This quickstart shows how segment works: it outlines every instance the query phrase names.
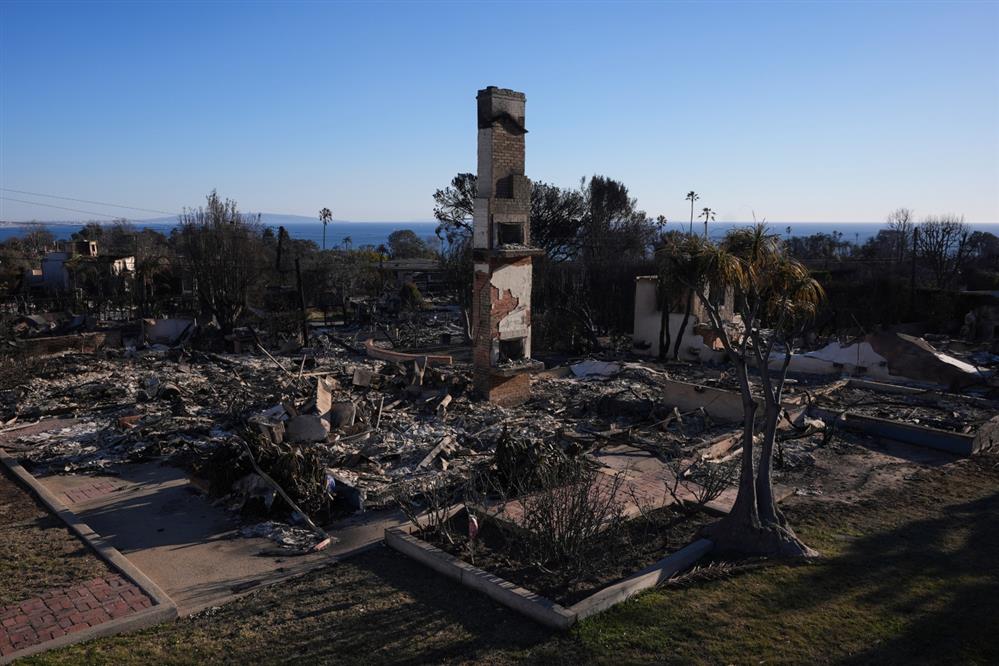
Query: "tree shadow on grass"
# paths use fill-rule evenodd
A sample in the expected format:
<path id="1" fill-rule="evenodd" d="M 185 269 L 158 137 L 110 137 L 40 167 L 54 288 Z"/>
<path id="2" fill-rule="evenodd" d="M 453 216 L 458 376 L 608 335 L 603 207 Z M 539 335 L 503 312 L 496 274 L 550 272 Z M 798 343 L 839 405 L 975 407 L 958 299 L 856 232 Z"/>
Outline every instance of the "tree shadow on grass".
<path id="1" fill-rule="evenodd" d="M 203 647 L 205 652 L 228 663 L 364 663 L 418 664 L 444 662 L 469 662 L 485 659 L 493 662 L 546 641 L 553 634 L 540 626 L 470 590 L 465 589 L 400 554 L 383 547 L 360 554 L 321 572 L 260 591 L 204 620 L 200 628 L 211 637 Z M 226 654 L 219 654 L 220 647 L 226 647 Z"/>
<path id="2" fill-rule="evenodd" d="M 402 607 L 388 607 L 377 620 L 385 631 L 398 635 L 400 640 L 417 648 L 397 660 L 393 658 L 394 663 L 424 663 L 455 659 L 472 660 L 497 651 L 516 651 L 529 648 L 547 640 L 553 632 L 476 592 L 466 588 L 397 553 L 384 549 L 378 549 L 362 560 L 351 562 L 368 571 L 390 587 L 400 591 L 411 601 Z"/>
<path id="3" fill-rule="evenodd" d="M 848 605 L 873 614 L 877 626 L 870 629 L 873 636 L 888 635 L 860 652 L 838 659 L 843 664 L 892 663 L 999 663 L 999 492 L 977 500 L 943 507 L 935 517 L 905 523 L 894 529 L 855 539 L 845 552 L 817 566 L 814 571 L 779 589 L 773 602 L 776 609 L 788 611 L 813 611 L 821 604 L 847 601 Z M 830 619 L 830 639 L 835 640 L 837 618 Z"/>

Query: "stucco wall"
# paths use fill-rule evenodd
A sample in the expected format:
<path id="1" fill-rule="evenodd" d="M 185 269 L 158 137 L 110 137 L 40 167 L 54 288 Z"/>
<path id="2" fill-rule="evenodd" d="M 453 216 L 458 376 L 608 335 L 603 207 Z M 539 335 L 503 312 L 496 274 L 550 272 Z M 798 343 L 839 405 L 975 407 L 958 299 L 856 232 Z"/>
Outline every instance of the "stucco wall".
<path id="1" fill-rule="evenodd" d="M 633 337 L 634 350 L 638 355 L 659 356 L 659 335 L 661 323 L 661 313 L 657 299 L 657 279 L 643 276 L 636 279 L 635 303 Z M 684 332 L 680 350 L 680 358 L 687 360 L 699 360 L 716 362 L 724 359 L 724 353 L 710 349 L 704 342 L 703 338 L 694 332 L 694 327 L 701 321 L 693 311 Z M 680 334 L 684 316 L 682 312 L 669 314 L 670 346 L 674 345 L 677 338 Z M 648 343 L 647 349 L 643 343 Z"/>

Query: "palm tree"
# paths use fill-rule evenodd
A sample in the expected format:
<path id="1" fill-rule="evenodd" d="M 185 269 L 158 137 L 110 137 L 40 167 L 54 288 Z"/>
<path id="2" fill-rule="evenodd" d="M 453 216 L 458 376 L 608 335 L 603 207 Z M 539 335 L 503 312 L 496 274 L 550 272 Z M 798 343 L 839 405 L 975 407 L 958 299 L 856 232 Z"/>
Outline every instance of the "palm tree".
<path id="1" fill-rule="evenodd" d="M 732 230 L 718 245 L 690 236 L 691 262 L 696 268 L 696 280 L 689 274 L 684 277 L 706 311 L 710 325 L 725 349 L 737 377 L 743 404 L 742 459 L 736 501 L 727 517 L 707 528 L 706 532 L 720 551 L 731 550 L 760 555 L 815 556 L 815 552 L 799 540 L 773 501 L 772 467 L 778 420 L 783 410 L 781 402 L 794 339 L 800 336 L 813 319 L 825 296 L 821 286 L 810 276 L 807 268 L 788 254 L 787 246 L 760 224 L 755 227 Z M 742 319 L 741 334 L 727 328 L 718 305 L 710 300 L 709 289 L 733 289 L 735 296 L 735 309 Z M 764 412 L 758 465 L 753 466 L 759 394 L 763 399 Z M 750 367 L 756 367 L 755 386 L 750 383 Z"/>
<path id="2" fill-rule="evenodd" d="M 666 232 L 662 234 L 660 246 L 656 249 L 657 279 L 657 298 L 660 310 L 660 328 L 658 338 L 658 360 L 663 361 L 668 360 L 669 350 L 671 345 L 670 320 L 672 301 L 672 296 L 677 290 L 683 288 L 678 283 L 676 272 L 676 259 L 680 252 L 680 240 L 683 236 L 682 232 Z"/>
<path id="3" fill-rule="evenodd" d="M 330 209 L 324 207 L 319 213 L 319 218 L 323 226 L 323 241 L 322 246 L 325 251 L 326 248 L 326 228 L 328 224 L 332 221 L 332 213 Z"/>
<path id="4" fill-rule="evenodd" d="M 699 218 L 704 217 L 704 238 L 707 239 L 708 237 L 708 221 L 715 221 L 715 212 L 708 207 L 703 207 L 701 214 L 698 215 Z"/>
<path id="5" fill-rule="evenodd" d="M 348 250 L 351 248 L 352 244 L 352 238 L 349 236 L 347 236 L 343 238 L 342 243 Z"/>
<path id="6" fill-rule="evenodd" d="M 140 315 L 144 317 L 150 314 L 148 303 L 151 297 L 155 296 L 155 287 L 157 280 L 168 274 L 171 268 L 169 258 L 161 254 L 137 258 L 135 266 L 136 281 L 139 287 Z"/>
<path id="7" fill-rule="evenodd" d="M 676 338 L 673 342 L 672 356 L 674 360 L 679 360 L 679 355 L 684 335 L 690 322 L 696 290 L 702 279 L 702 272 L 699 261 L 700 242 L 690 234 L 680 240 L 675 252 L 673 262 L 673 279 L 676 283 L 674 288 L 682 293 L 686 291 L 686 297 L 684 303 L 684 314 Z"/>
<path id="8" fill-rule="evenodd" d="M 691 207 L 690 224 L 689 233 L 692 233 L 692 227 L 694 215 L 694 205 L 695 201 L 699 200 L 699 195 L 695 191 L 691 190 L 686 194 L 686 200 L 689 200 L 691 203 Z"/>

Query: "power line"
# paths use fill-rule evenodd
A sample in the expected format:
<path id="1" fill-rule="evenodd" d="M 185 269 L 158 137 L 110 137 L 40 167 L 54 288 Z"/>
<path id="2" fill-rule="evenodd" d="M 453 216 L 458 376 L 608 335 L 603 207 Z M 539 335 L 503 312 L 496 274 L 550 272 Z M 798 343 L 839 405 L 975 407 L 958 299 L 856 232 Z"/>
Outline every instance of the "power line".
<path id="1" fill-rule="evenodd" d="M 86 200 L 82 199 L 24 191 L 0 187 L 0 191 L 10 192 L 53 199 L 57 199 L 119 208 L 169 215 L 173 215 L 176 213 L 154 209 L 150 209 L 90 200 Z"/>
<path id="2" fill-rule="evenodd" d="M 41 206 L 91 215 L 95 215 L 115 219 L 117 216 L 101 213 L 73 208 L 71 208 L 49 204 L 18 199 L 4 196 L 0 196 L 0 199 L 10 201 L 33 205 Z"/>

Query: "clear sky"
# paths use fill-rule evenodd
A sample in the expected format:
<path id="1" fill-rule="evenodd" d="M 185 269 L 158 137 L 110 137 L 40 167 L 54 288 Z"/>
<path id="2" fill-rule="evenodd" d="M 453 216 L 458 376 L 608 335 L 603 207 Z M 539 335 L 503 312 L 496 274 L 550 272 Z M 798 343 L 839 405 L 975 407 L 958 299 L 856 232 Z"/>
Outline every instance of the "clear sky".
<path id="1" fill-rule="evenodd" d="M 624 181 L 648 213 L 680 220 L 690 216 L 684 193 L 695 188 L 723 222 L 765 217 L 770 221 L 877 221 L 899 205 L 914 208 L 917 214 L 958 213 L 972 222 L 999 222 L 999 2 L 785 3 L 464 3 L 58 3 L 0 1 L 0 187 L 170 211 L 201 204 L 210 189 L 237 200 L 243 210 L 310 215 L 327 205 L 338 220 L 431 220 L 433 192 L 459 171 L 475 171 L 475 92 L 491 84 L 527 93 L 527 176 L 567 187 L 596 172 Z M 2 191 L 0 220 L 79 219 L 88 215 L 12 202 L 12 197 L 113 214 L 129 211 Z M 157 216 L 132 210 L 134 218 Z"/>

